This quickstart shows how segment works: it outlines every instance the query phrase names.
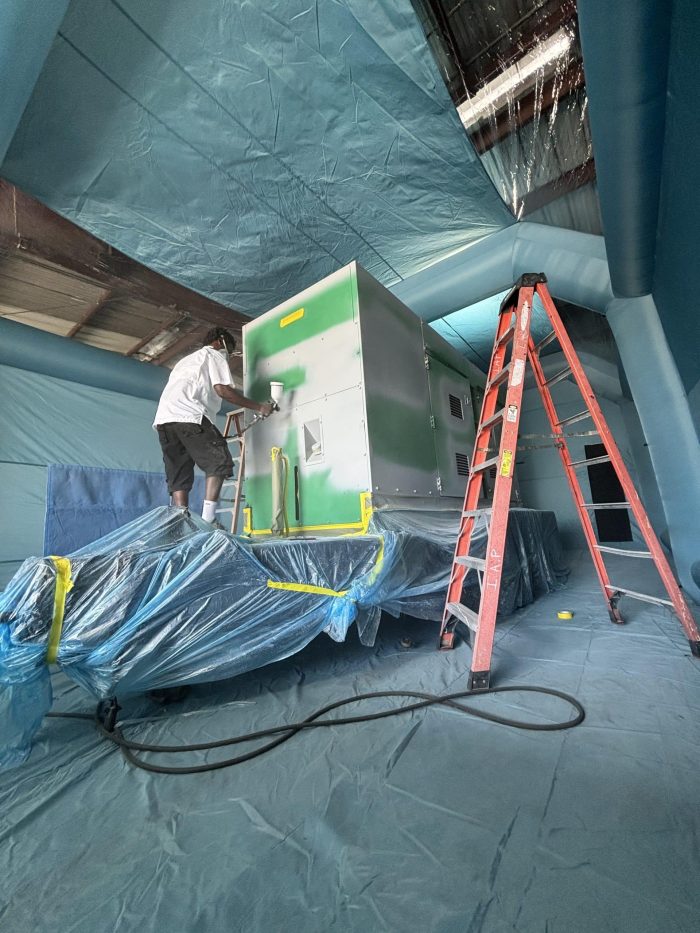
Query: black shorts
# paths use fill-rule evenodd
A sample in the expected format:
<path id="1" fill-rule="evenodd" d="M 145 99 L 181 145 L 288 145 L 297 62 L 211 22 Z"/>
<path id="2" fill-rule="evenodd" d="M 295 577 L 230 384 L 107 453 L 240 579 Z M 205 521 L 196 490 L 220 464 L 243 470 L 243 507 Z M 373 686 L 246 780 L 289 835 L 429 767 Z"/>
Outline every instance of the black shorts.
<path id="1" fill-rule="evenodd" d="M 201 424 L 174 422 L 156 426 L 162 451 L 168 488 L 171 494 L 176 491 L 190 491 L 193 485 L 195 464 L 207 475 L 219 476 L 225 478 L 233 476 L 233 462 L 227 442 L 217 428 L 204 417 Z"/>

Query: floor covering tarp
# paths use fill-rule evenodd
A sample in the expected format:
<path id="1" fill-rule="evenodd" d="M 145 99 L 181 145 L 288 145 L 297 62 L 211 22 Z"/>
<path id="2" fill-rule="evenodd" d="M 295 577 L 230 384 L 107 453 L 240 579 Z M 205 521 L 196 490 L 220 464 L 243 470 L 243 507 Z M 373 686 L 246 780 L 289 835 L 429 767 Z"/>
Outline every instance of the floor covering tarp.
<path id="1" fill-rule="evenodd" d="M 531 733 L 491 725 L 442 709 L 300 735 L 268 755 L 237 768 L 188 777 L 164 777 L 132 769 L 86 722 L 45 719 L 28 762 L 0 776 L 0 926 L 15 933 L 107 933 L 304 930 L 457 933 L 622 933 L 695 933 L 700 905 L 700 811 L 696 805 L 700 754 L 700 670 L 675 619 L 661 607 L 623 601 L 628 626 L 611 626 L 587 555 L 574 559 L 569 584 L 517 612 L 497 628 L 493 678 L 500 683 L 539 684 L 570 691 L 585 704 L 587 716 L 582 726 L 569 732 Z M 318 638 L 293 657 L 215 685 L 197 685 L 184 703 L 162 709 L 140 696 L 124 702 L 123 716 L 136 721 L 128 733 L 139 740 L 177 743 L 208 740 L 301 718 L 317 707 L 353 692 L 403 688 L 436 691 L 466 689 L 470 650 L 463 644 L 450 653 L 435 650 L 435 624 L 403 618 L 383 621 L 373 648 L 361 645 L 352 630 L 344 644 Z M 561 710 L 539 700 L 504 695 L 479 701 L 512 715 L 561 716 Z M 83 690 L 61 674 L 53 676 L 57 710 L 90 710 Z M 626 580 L 637 590 L 649 585 L 629 560 Z M 555 614 L 564 607 L 575 611 L 574 620 L 562 623 Z"/>

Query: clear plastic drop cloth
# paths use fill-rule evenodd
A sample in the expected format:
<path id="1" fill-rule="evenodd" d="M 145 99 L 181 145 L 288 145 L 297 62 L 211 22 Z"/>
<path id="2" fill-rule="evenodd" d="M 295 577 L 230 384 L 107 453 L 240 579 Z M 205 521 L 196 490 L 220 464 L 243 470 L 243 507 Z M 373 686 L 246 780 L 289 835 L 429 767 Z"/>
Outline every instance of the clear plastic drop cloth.
<path id="1" fill-rule="evenodd" d="M 180 510 L 160 507 L 65 558 L 47 557 L 26 559 L 0 598 L 0 768 L 18 765 L 29 753 L 32 737 L 51 704 L 49 662 L 55 661 L 69 677 L 96 698 L 130 695 L 179 685 L 211 682 L 232 677 L 295 654 L 322 632 L 341 642 L 354 622 L 363 645 L 373 645 L 382 611 L 430 620 L 440 619 L 457 530 L 458 513 L 374 512 L 367 535 L 332 538 L 271 540 L 259 543 L 225 533 Z M 515 509 L 510 523 L 501 596 L 501 612 L 509 613 L 557 585 L 564 575 L 554 514 Z M 473 540 L 473 553 L 485 552 L 486 529 L 479 529 Z M 478 595 L 467 579 L 465 602 L 474 605 Z"/>

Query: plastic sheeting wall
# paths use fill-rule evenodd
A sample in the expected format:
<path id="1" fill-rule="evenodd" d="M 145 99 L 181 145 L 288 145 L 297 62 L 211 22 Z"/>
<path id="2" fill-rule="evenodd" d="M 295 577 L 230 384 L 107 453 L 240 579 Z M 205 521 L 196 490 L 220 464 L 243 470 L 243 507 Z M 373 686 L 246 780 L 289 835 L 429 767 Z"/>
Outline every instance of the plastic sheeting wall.
<path id="1" fill-rule="evenodd" d="M 162 471 L 162 458 L 156 435 L 151 428 L 155 407 L 153 400 L 141 399 L 7 366 L 0 366 L 0 440 L 0 512 L 6 532 L 0 538 L 0 588 L 4 585 L 26 556 L 43 554 L 48 463 L 58 463 L 131 470 Z"/>
<path id="2" fill-rule="evenodd" d="M 302 0 L 268 0 L 263 4 L 222 0 L 120 0 L 72 0 L 0 173 L 62 214 L 157 271 L 246 312 L 257 314 L 356 259 L 381 282 L 392 283 L 475 239 L 514 222 L 472 149 L 431 55 L 410 0 L 348 0 L 310 5 Z"/>
<path id="3" fill-rule="evenodd" d="M 523 439 L 520 444 L 535 446 L 539 448 L 520 452 L 517 457 L 517 474 L 524 505 L 530 508 L 549 509 L 555 512 L 563 543 L 567 547 L 586 547 L 579 519 L 558 453 L 548 442 L 545 436 L 539 439 Z M 634 452 L 620 406 L 617 402 L 598 395 L 598 400 L 634 482 L 641 493 Z M 551 431 L 538 390 L 532 387 L 524 392 L 520 430 L 523 435 L 534 434 L 545 435 Z M 581 396 L 574 384 L 566 381 L 557 385 L 557 410 L 563 419 L 581 411 Z M 569 439 L 569 445 L 573 459 L 585 459 L 584 444 L 599 443 L 598 435 Z M 586 502 L 591 502 L 587 472 L 582 470 L 577 473 Z M 566 429 L 571 433 L 587 430 L 590 422 L 581 422 Z M 630 513 L 634 541 L 642 541 Z M 655 530 L 660 533 L 665 529 L 663 524 Z"/>

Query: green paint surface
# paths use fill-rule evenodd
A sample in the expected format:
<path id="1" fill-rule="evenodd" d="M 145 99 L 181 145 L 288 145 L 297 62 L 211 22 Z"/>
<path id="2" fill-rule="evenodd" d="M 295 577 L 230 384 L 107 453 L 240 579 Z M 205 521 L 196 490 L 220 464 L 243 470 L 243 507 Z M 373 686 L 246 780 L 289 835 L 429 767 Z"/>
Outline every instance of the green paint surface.
<path id="1" fill-rule="evenodd" d="M 382 395 L 368 393 L 366 399 L 369 434 L 372 440 L 372 452 L 389 462 L 404 466 L 412 466 L 424 471 L 433 472 L 436 466 L 434 446 L 428 411 L 421 415 L 415 408 Z"/>
<path id="2" fill-rule="evenodd" d="M 257 401 L 265 401 L 269 399 L 270 395 L 270 381 L 276 381 L 283 382 L 285 392 L 292 391 L 302 385 L 306 379 L 306 371 L 305 367 L 299 366 L 295 366 L 276 372 L 267 374 L 263 377 L 256 378 L 250 385 L 247 392 L 247 395 Z"/>
<path id="3" fill-rule="evenodd" d="M 357 289 L 354 267 L 349 267 L 343 276 L 310 297 L 299 296 L 284 305 L 276 313 L 266 315 L 259 321 L 246 326 L 243 331 L 246 350 L 248 372 L 254 372 L 258 361 L 294 346 L 343 322 L 355 318 Z M 284 318 L 301 308 L 305 309 L 303 317 L 283 327 L 279 324 Z"/>
<path id="4" fill-rule="evenodd" d="M 329 470 L 300 471 L 300 520 L 295 518 L 294 466 L 298 464 L 297 458 L 289 456 L 288 451 L 283 449 L 289 461 L 289 472 L 286 498 L 288 522 L 290 528 L 314 525 L 341 524 L 352 524 L 361 520 L 360 490 L 340 490 L 333 487 Z M 245 478 L 246 504 L 252 508 L 252 526 L 255 531 L 270 529 L 272 511 L 271 472 Z"/>

